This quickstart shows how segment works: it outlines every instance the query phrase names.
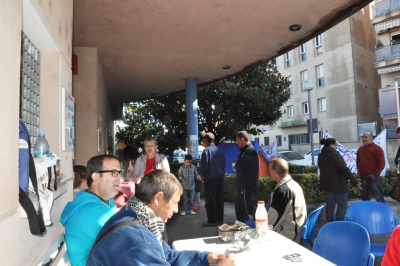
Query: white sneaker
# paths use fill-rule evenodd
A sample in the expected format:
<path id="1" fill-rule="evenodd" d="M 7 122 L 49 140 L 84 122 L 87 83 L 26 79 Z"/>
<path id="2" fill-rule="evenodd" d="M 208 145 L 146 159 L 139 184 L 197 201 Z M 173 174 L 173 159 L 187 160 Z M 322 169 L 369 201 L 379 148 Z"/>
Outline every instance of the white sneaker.
<path id="1" fill-rule="evenodd" d="M 181 216 L 185 216 L 186 214 L 185 210 L 184 212 L 183 210 L 181 213 Z"/>
<path id="2" fill-rule="evenodd" d="M 191 215 L 195 215 L 197 213 L 193 211 L 190 212 Z"/>

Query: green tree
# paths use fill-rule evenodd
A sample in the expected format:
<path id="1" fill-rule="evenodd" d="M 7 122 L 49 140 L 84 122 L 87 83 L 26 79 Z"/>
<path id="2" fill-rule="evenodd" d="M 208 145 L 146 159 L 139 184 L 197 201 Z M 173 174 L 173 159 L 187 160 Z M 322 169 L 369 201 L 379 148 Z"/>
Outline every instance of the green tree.
<path id="1" fill-rule="evenodd" d="M 117 125 L 117 131 L 116 136 L 117 140 L 124 139 L 126 143 L 138 149 L 143 148 L 143 141 L 147 136 L 152 136 L 157 138 L 159 149 L 163 154 L 172 154 L 174 149 L 185 146 L 186 130 L 182 130 L 178 127 L 176 131 L 172 128 L 171 121 L 184 121 L 185 113 L 181 106 L 179 110 L 167 109 L 161 113 L 159 99 L 149 99 L 143 101 L 126 104 L 124 106 L 124 114 L 122 122 Z M 180 104 L 175 103 L 178 107 Z"/>
<path id="2" fill-rule="evenodd" d="M 236 133 L 241 130 L 245 130 L 254 135 L 264 132 L 258 127 L 264 125 L 272 125 L 281 117 L 282 113 L 280 107 L 289 99 L 290 95 L 288 90 L 290 82 L 277 71 L 274 62 L 263 64 L 242 74 L 207 85 L 199 89 L 199 131 L 210 131 L 216 133 L 216 142 L 227 140 L 235 140 Z"/>
<path id="3" fill-rule="evenodd" d="M 235 134 L 241 130 L 246 130 L 251 134 L 256 135 L 263 132 L 258 126 L 274 124 L 282 115 L 280 108 L 290 97 L 289 89 L 290 82 L 277 71 L 273 61 L 261 65 L 237 75 L 198 88 L 198 98 L 199 108 L 198 112 L 199 124 L 199 138 L 202 132 L 213 132 L 216 136 L 216 142 L 235 139 Z M 166 96 L 125 105 L 125 114 L 123 119 L 124 127 L 118 127 L 117 138 L 124 137 L 128 143 L 134 144 L 140 142 L 147 136 L 151 135 L 158 138 L 160 151 L 171 153 L 175 148 L 185 146 L 186 132 L 186 95 L 184 91 Z"/>

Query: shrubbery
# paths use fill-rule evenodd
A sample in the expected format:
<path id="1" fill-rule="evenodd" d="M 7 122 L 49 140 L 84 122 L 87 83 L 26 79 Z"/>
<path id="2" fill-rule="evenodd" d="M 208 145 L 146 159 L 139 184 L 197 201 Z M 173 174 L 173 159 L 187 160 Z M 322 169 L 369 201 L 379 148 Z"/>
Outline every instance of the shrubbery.
<path id="1" fill-rule="evenodd" d="M 319 182 L 319 177 L 317 174 L 317 166 L 310 166 L 290 165 L 289 172 L 293 179 L 298 182 L 303 189 L 304 194 L 307 204 L 325 202 L 325 193 L 318 188 Z M 259 180 L 256 196 L 256 200 L 263 200 L 267 202 L 276 184 L 270 177 L 260 177 Z M 236 175 L 232 174 L 226 174 L 224 184 L 224 201 L 229 202 L 234 202 L 236 197 L 236 189 L 237 185 L 236 180 Z M 397 168 L 391 168 L 386 170 L 386 176 L 382 178 L 382 188 L 384 195 L 388 195 L 389 191 L 397 180 Z M 349 199 L 360 198 L 360 190 L 349 184 Z M 173 173 L 176 177 L 178 174 L 179 167 L 183 165 L 182 163 L 174 162 L 170 162 L 171 173 Z M 358 178 L 356 174 L 356 178 Z"/>
<path id="2" fill-rule="evenodd" d="M 318 188 L 319 181 L 319 177 L 317 174 L 317 166 L 294 166 L 290 165 L 290 173 L 293 179 L 302 187 L 307 204 L 325 202 L 325 193 Z M 263 200 L 267 202 L 276 184 L 270 177 L 260 177 L 259 180 L 256 196 L 256 200 Z M 225 177 L 224 190 L 225 188 L 225 196 L 224 200 L 230 202 L 234 201 L 236 196 L 236 175 L 228 174 Z M 397 168 L 391 168 L 386 170 L 386 176 L 382 178 L 382 189 L 385 195 L 388 195 L 391 188 L 397 180 Z M 360 191 L 356 188 L 350 185 L 349 186 L 349 199 L 360 197 Z"/>

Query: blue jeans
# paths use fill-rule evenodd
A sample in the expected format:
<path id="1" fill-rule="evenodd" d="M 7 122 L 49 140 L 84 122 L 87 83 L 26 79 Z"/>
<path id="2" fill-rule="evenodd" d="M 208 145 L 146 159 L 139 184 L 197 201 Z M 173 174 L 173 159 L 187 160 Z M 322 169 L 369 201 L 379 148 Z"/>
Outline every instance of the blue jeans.
<path id="1" fill-rule="evenodd" d="M 198 206 L 200 202 L 200 192 L 195 192 L 194 197 L 194 204 L 196 204 Z"/>
<path id="2" fill-rule="evenodd" d="M 183 189 L 183 207 L 182 211 L 192 211 L 193 203 L 193 202 L 195 191 L 194 189 L 192 190 Z"/>
<path id="3" fill-rule="evenodd" d="M 364 201 L 369 201 L 371 192 L 373 193 L 377 202 L 380 202 L 385 203 L 383 192 L 381 186 L 381 177 L 379 176 L 375 178 L 361 178 L 362 189 L 361 194 L 361 199 Z"/>
<path id="4" fill-rule="evenodd" d="M 327 222 L 344 220 L 348 205 L 348 194 L 349 193 L 345 192 L 336 193 L 328 191 L 325 191 L 326 203 L 326 210 L 325 208 L 326 218 Z M 335 208 L 337 204 L 336 217 L 335 214 Z"/>

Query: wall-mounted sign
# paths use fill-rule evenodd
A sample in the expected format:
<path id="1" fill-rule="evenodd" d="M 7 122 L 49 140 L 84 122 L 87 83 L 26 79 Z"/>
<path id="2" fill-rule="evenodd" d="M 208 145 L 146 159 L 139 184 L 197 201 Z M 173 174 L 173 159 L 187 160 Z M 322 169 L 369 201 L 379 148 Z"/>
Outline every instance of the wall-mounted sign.
<path id="1" fill-rule="evenodd" d="M 303 120 L 301 119 L 297 120 L 293 120 L 289 121 L 281 122 L 281 126 L 285 126 L 301 123 L 303 123 Z"/>
<path id="2" fill-rule="evenodd" d="M 72 95 L 64 88 L 66 87 L 62 87 L 62 150 L 65 151 L 70 151 L 74 150 L 75 143 L 74 142 L 74 99 Z"/>

